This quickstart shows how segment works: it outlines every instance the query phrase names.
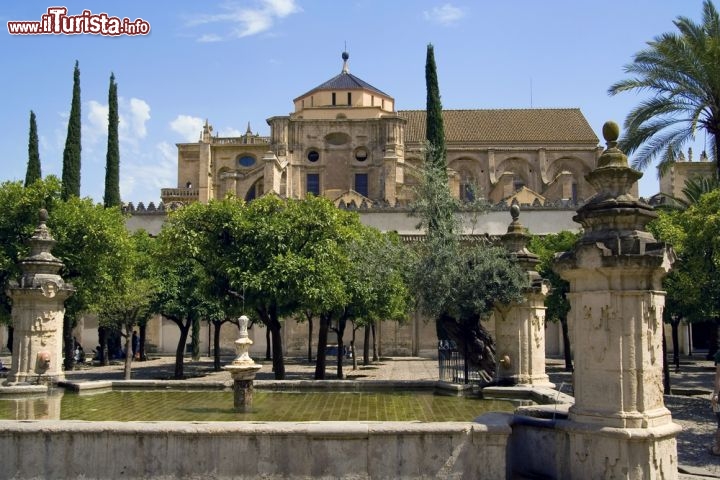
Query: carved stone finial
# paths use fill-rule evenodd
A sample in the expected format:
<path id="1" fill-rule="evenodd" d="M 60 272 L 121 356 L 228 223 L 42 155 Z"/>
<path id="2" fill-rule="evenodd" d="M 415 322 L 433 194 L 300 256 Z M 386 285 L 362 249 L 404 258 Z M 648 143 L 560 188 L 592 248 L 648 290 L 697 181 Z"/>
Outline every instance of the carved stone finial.
<path id="1" fill-rule="evenodd" d="M 618 141 L 620 129 L 619 125 L 615 122 L 611 121 L 608 121 L 603 125 L 602 130 L 603 136 L 606 142 L 614 142 Z"/>
<path id="2" fill-rule="evenodd" d="M 513 204 L 510 209 L 511 216 L 513 220 L 513 221 L 517 221 L 519 218 L 520 213 L 520 209 L 519 205 L 515 204 Z"/>
<path id="3" fill-rule="evenodd" d="M 585 245 L 603 244 L 615 254 L 645 253 L 646 245 L 654 244 L 655 240 L 650 232 L 645 229 L 646 224 L 658 215 L 643 201 L 635 197 L 633 191 L 634 184 L 642 177 L 642 173 L 629 166 L 627 156 L 617 147 L 620 129 L 616 123 L 608 121 L 604 124 L 602 130 L 607 146 L 598 159 L 597 168 L 589 173 L 585 178 L 598 192 L 589 201 L 577 210 L 577 215 L 572 219 L 582 225 L 584 230 L 581 243 Z"/>
<path id="4" fill-rule="evenodd" d="M 45 224 L 47 221 L 49 217 L 48 213 L 46 209 L 43 208 L 39 210 L 39 219 L 41 224 Z"/>
<path id="5" fill-rule="evenodd" d="M 248 338 L 248 327 L 249 319 L 247 316 L 243 315 L 238 319 L 239 322 L 240 338 Z"/>
<path id="6" fill-rule="evenodd" d="M 609 120 L 602 127 L 603 136 L 606 141 L 607 147 L 598 160 L 597 164 L 598 168 L 605 167 L 628 167 L 627 157 L 621 150 L 617 148 L 617 141 L 619 137 L 620 128 L 618 124 Z"/>

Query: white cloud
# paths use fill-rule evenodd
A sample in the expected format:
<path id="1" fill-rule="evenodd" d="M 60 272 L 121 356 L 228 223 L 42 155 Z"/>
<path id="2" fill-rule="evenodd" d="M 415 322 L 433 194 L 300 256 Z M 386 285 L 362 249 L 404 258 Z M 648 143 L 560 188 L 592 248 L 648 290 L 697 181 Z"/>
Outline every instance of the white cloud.
<path id="1" fill-rule="evenodd" d="M 203 119 L 186 115 L 178 115 L 170 124 L 171 129 L 181 135 L 186 142 L 195 142 L 199 139 L 204 123 Z"/>
<path id="2" fill-rule="evenodd" d="M 177 149 L 168 142 L 162 142 L 155 145 L 155 148 L 143 157 L 133 157 L 133 161 L 129 161 L 121 165 L 121 178 L 120 183 L 121 195 L 122 199 L 129 199 L 136 204 L 141 201 L 147 205 L 151 200 L 157 204 L 161 188 L 170 188 L 176 185 L 177 165 Z"/>
<path id="3" fill-rule="evenodd" d="M 150 119 L 150 106 L 143 100 L 135 98 L 130 98 L 128 110 L 123 119 L 121 105 L 121 126 L 125 118 L 127 121 L 127 127 L 130 134 L 134 137 L 141 138 L 145 138 L 147 134 L 146 122 Z"/>
<path id="4" fill-rule="evenodd" d="M 218 42 L 224 40 L 219 35 L 215 34 L 205 34 L 198 38 L 197 41 L 200 42 L 207 43 Z"/>
<path id="5" fill-rule="evenodd" d="M 89 103 L 88 121 L 89 119 L 89 129 L 88 133 L 91 143 L 97 141 L 97 136 L 103 135 L 107 135 L 108 123 L 108 115 L 109 109 L 108 105 L 103 105 L 96 101 L 92 100 Z"/>
<path id="6" fill-rule="evenodd" d="M 136 144 L 138 139 L 146 138 L 147 133 L 146 124 L 150 118 L 150 107 L 147 102 L 141 99 L 132 98 L 128 101 L 120 97 L 118 101 L 119 117 L 119 135 L 121 143 Z M 87 123 L 84 127 L 83 140 L 91 146 L 107 137 L 109 106 L 91 99 L 88 103 Z"/>
<path id="7" fill-rule="evenodd" d="M 423 12 L 426 19 L 446 26 L 453 24 L 465 16 L 465 13 L 459 8 L 448 3 L 438 7 L 434 7 L 432 10 Z"/>
<path id="8" fill-rule="evenodd" d="M 244 3 L 227 3 L 222 8 L 226 11 L 222 13 L 201 15 L 187 23 L 191 26 L 215 23 L 229 23 L 234 25 L 231 36 L 239 38 L 258 34 L 268 30 L 274 25 L 275 20 L 303 11 L 294 0 L 259 0 L 254 7 L 249 7 Z M 213 42 L 220 41 L 224 38 L 217 33 L 201 35 L 197 40 L 201 42 Z"/>
<path id="9" fill-rule="evenodd" d="M 218 132 L 218 136 L 223 137 L 239 137 L 245 134 L 244 133 L 238 129 L 231 127 L 227 127 L 225 128 L 224 128 Z"/>

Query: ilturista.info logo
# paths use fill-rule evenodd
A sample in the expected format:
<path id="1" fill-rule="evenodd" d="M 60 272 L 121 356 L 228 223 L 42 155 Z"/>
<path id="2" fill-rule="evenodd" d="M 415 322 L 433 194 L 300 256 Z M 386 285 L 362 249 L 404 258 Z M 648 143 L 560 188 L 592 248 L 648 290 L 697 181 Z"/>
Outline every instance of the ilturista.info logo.
<path id="1" fill-rule="evenodd" d="M 7 21 L 8 34 L 15 35 L 68 35 L 87 34 L 112 36 L 129 35 L 147 35 L 150 31 L 150 23 L 140 18 L 133 20 L 111 16 L 105 13 L 93 13 L 87 9 L 76 15 L 68 15 L 67 7 L 48 7 L 46 14 L 41 15 L 40 21 Z"/>

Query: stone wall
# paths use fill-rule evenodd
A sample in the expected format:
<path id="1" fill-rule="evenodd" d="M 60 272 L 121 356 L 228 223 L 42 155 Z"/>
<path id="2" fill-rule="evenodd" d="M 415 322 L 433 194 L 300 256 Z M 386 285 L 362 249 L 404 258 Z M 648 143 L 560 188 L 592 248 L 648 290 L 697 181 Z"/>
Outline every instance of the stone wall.
<path id="1" fill-rule="evenodd" d="M 25 422 L 0 421 L 0 449 L 3 453 L 3 478 L 23 479 L 38 478 L 125 478 L 129 479 L 192 478 L 236 479 L 247 478 L 354 478 L 465 478 L 506 479 L 506 451 L 510 428 L 504 415 L 491 415 L 485 423 L 334 422 L 282 423 L 217 422 L 199 423 L 165 422 L 150 423 L 132 422 L 91 422 L 57 421 Z"/>

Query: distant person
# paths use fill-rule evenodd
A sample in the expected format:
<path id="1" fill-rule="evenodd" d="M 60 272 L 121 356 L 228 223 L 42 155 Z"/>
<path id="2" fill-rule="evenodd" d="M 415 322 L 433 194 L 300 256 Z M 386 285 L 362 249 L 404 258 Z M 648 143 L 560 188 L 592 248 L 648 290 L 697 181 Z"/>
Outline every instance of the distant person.
<path id="1" fill-rule="evenodd" d="M 137 331 L 133 331 L 132 337 L 131 344 L 133 359 L 137 360 L 138 358 L 139 360 L 139 338 L 137 334 Z"/>
<path id="2" fill-rule="evenodd" d="M 718 424 L 718 428 L 715 433 L 714 445 L 711 447 L 710 451 L 712 455 L 720 456 L 720 405 L 718 402 L 718 395 L 720 395 L 720 350 L 718 350 L 714 356 L 715 370 L 714 386 L 711 401 L 712 407 L 717 419 Z"/>
<path id="3" fill-rule="evenodd" d="M 77 363 L 84 363 L 85 361 L 85 355 L 84 351 L 82 347 L 79 343 L 77 343 L 74 352 L 74 361 Z"/>

